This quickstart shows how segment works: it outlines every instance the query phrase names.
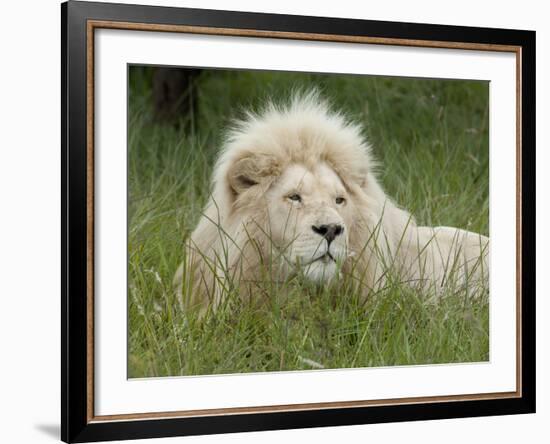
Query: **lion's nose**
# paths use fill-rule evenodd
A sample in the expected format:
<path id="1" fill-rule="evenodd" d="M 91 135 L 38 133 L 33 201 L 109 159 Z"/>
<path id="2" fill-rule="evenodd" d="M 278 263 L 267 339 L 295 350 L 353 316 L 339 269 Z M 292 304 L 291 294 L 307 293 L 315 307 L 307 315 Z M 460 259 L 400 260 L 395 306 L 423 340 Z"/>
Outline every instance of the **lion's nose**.
<path id="1" fill-rule="evenodd" d="M 339 235 L 345 230 L 341 225 L 337 224 L 324 224 L 322 225 L 312 225 L 312 230 L 316 233 L 322 236 L 326 239 L 329 244 Z"/>

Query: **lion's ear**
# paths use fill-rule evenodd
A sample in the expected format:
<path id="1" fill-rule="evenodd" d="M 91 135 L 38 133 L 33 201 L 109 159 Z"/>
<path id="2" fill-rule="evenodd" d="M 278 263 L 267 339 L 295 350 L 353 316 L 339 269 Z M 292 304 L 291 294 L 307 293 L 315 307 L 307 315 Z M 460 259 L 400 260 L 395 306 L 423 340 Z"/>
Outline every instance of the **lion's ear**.
<path id="1" fill-rule="evenodd" d="M 269 177 L 273 177 L 277 171 L 277 161 L 271 156 L 259 154 L 250 154 L 239 159 L 234 162 L 229 169 L 227 175 L 228 184 L 234 194 L 239 195 L 250 188 L 263 182 Z"/>
<path id="2" fill-rule="evenodd" d="M 370 170 L 365 167 L 361 167 L 363 168 L 358 169 L 355 180 L 358 185 L 362 188 L 366 188 L 371 180 L 370 175 Z"/>
<path id="3" fill-rule="evenodd" d="M 365 188 L 367 187 L 370 181 L 369 180 L 368 174 L 364 174 L 360 179 L 360 187 L 364 189 Z"/>
<path id="4" fill-rule="evenodd" d="M 227 178 L 229 186 L 235 195 L 239 195 L 253 186 L 257 185 L 259 182 L 259 178 L 254 168 L 253 159 L 249 157 L 245 157 L 233 163 L 228 172 Z"/>

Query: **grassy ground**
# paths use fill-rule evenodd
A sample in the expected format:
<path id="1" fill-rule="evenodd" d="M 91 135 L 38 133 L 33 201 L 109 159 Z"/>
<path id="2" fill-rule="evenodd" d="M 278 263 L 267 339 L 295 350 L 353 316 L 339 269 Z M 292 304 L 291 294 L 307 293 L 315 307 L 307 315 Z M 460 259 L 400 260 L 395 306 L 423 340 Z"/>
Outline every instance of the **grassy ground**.
<path id="1" fill-rule="evenodd" d="M 184 240 L 194 227 L 207 195 L 210 171 L 218 149 L 222 128 L 244 107 L 257 108 L 265 98 L 287 94 L 292 88 L 317 86 L 327 97 L 363 124 L 382 165 L 381 178 L 387 192 L 413 213 L 420 225 L 454 225 L 488 235 L 488 84 L 481 82 L 449 81 L 278 73 L 209 71 L 198 79 L 198 113 L 187 116 L 178 129 L 152 123 L 151 71 L 135 66 L 130 71 L 129 124 L 129 226 L 128 237 L 129 259 L 129 377 L 139 377 L 269 371 L 483 361 L 489 356 L 489 322 L 488 297 L 472 301 L 462 295 L 451 295 L 435 306 L 426 304 L 407 287 L 398 285 L 361 306 L 355 298 L 336 298 L 328 291 L 296 288 L 297 297 L 284 304 L 273 303 L 266 309 L 223 310 L 200 323 L 185 314 L 170 285 L 181 259 Z"/>

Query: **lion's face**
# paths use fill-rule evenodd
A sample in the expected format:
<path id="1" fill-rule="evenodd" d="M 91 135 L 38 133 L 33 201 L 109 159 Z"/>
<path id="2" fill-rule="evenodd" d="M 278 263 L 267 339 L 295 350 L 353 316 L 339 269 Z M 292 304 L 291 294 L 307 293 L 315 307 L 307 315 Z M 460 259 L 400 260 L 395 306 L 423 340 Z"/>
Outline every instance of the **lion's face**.
<path id="1" fill-rule="evenodd" d="M 289 165 L 274 182 L 265 195 L 269 219 L 269 230 L 272 241 L 282 253 L 287 270 L 300 272 L 309 279 L 316 282 L 327 282 L 338 274 L 339 267 L 347 255 L 348 235 L 351 224 L 352 203 L 344 185 L 336 173 L 327 164 L 321 163 L 308 170 L 300 164 Z"/>

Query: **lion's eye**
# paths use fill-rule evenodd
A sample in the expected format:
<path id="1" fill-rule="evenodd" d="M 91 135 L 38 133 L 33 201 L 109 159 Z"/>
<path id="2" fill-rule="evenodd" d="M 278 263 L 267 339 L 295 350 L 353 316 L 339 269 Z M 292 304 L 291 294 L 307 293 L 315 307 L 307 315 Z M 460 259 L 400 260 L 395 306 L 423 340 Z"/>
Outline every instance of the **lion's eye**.
<path id="1" fill-rule="evenodd" d="M 345 198 L 341 197 L 337 197 L 335 200 L 336 204 L 338 204 L 339 205 L 344 203 L 345 202 Z"/>
<path id="2" fill-rule="evenodd" d="M 295 193 L 288 196 L 288 197 L 291 201 L 300 202 L 302 201 L 302 199 L 300 195 Z"/>

